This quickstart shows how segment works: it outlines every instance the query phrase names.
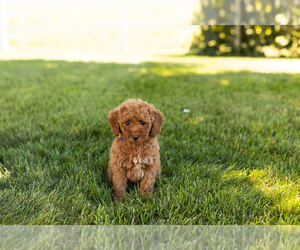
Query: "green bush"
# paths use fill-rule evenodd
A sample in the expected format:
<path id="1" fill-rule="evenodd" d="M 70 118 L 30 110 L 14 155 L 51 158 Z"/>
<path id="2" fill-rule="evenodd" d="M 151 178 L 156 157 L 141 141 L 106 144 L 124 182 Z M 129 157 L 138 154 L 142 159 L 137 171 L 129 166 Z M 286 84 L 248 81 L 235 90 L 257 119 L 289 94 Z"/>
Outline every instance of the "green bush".
<path id="1" fill-rule="evenodd" d="M 284 48 L 288 50 L 290 56 L 299 56 L 298 50 L 300 42 L 300 30 L 299 26 L 293 24 L 299 24 L 300 20 L 300 6 L 295 5 L 293 0 L 272 1 L 270 0 L 263 1 L 253 0 L 241 0 L 240 5 L 240 15 L 236 11 L 237 7 L 234 1 L 221 1 L 206 0 L 202 1 L 201 12 L 195 15 L 193 24 L 202 24 L 200 35 L 195 36 L 190 49 L 190 54 L 203 55 L 234 55 L 239 54 L 245 56 L 264 56 L 263 47 L 273 45 L 282 56 Z M 240 26 L 240 47 L 237 48 L 233 45 L 236 38 L 236 26 L 232 24 L 244 24 Z"/>
<path id="2" fill-rule="evenodd" d="M 241 42 L 240 55 L 245 56 L 264 56 L 263 47 L 264 46 L 274 45 L 281 53 L 285 49 L 289 50 L 292 56 L 299 56 L 297 49 L 299 48 L 300 40 L 300 31 L 299 27 L 290 25 L 281 26 L 257 25 L 241 25 Z M 201 28 L 201 35 L 195 36 L 190 49 L 190 54 L 199 55 L 223 55 L 227 56 L 239 54 L 234 45 L 235 33 L 236 33 L 235 26 L 231 25 L 210 25 L 212 26 L 203 25 Z"/>

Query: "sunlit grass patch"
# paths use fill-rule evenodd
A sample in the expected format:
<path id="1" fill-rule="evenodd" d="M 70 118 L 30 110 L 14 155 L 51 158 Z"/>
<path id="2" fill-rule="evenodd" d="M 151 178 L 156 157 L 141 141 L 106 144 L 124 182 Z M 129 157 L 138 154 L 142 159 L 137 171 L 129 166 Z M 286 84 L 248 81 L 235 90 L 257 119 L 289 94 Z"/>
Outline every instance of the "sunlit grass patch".
<path id="1" fill-rule="evenodd" d="M 59 65 L 55 63 L 46 63 L 45 66 L 47 68 L 57 68 Z"/>
<path id="2" fill-rule="evenodd" d="M 253 193 L 259 192 L 263 195 L 264 199 L 272 201 L 272 210 L 283 211 L 284 214 L 294 215 L 298 215 L 299 211 L 300 207 L 300 203 L 299 192 L 300 182 L 298 181 L 294 182 L 287 177 L 281 179 L 277 174 L 273 172 L 271 166 L 265 166 L 265 169 L 255 169 L 251 171 L 243 170 L 234 170 L 226 172 L 221 178 L 225 181 L 233 182 L 241 185 L 237 185 L 237 188 L 243 186 L 247 188 L 248 192 Z M 282 218 L 278 221 L 280 224 L 284 224 L 284 218 Z M 289 222 L 297 223 L 298 216 L 296 220 L 292 220 Z"/>
<path id="3" fill-rule="evenodd" d="M 167 67 L 163 68 L 149 68 L 151 69 L 142 68 L 138 71 L 135 70 L 137 69 L 129 69 L 129 72 L 137 72 L 140 74 L 152 73 L 157 74 L 163 76 L 174 76 L 184 74 L 201 74 L 208 73 L 204 71 L 203 72 L 202 67 L 178 67 L 168 64 Z"/>
<path id="4" fill-rule="evenodd" d="M 284 178 L 279 178 L 273 174 L 271 170 L 253 170 L 249 176 L 249 180 L 253 183 L 255 188 L 260 189 L 265 195 L 273 198 L 277 207 L 278 205 L 280 208 L 292 213 L 296 213 L 299 212 L 300 206 L 300 198 L 299 193 L 300 181 L 295 182 L 289 179 L 288 177 Z"/>
<path id="5" fill-rule="evenodd" d="M 202 116 L 195 116 L 197 117 L 190 118 L 190 122 L 195 125 L 199 124 L 200 122 L 204 122 L 204 117 Z"/>
<path id="6" fill-rule="evenodd" d="M 219 84 L 224 86 L 228 86 L 230 82 L 229 80 L 224 79 L 222 80 L 221 80 L 218 82 Z"/>
<path id="7" fill-rule="evenodd" d="M 10 176 L 10 172 L 4 167 L 3 166 L 0 162 L 0 179 L 3 178 L 4 179 L 9 177 Z"/>

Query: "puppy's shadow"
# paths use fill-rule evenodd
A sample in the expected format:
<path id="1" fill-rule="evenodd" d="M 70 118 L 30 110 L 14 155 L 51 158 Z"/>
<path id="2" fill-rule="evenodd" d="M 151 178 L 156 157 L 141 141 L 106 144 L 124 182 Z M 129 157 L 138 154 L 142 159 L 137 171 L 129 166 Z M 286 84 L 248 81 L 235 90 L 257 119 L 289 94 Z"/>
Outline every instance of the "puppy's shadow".
<path id="1" fill-rule="evenodd" d="M 128 182 L 128 184 L 126 192 L 128 194 L 130 194 L 137 193 L 135 194 L 139 193 L 139 186 L 140 186 L 139 182 L 136 183 Z"/>

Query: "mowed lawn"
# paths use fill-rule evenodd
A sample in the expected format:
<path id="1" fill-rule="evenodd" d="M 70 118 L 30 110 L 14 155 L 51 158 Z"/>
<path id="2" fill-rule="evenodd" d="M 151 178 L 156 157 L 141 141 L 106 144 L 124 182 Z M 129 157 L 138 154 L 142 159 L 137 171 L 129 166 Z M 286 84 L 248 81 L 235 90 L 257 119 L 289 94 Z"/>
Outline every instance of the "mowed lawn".
<path id="1" fill-rule="evenodd" d="M 250 70 L 230 70 L 230 65 L 248 64 L 255 65 L 257 59 L 245 58 L 229 59 L 184 57 L 171 62 L 146 62 L 137 64 L 49 61 L 0 61 L 0 224 L 175 224 L 179 225 L 226 224 L 300 224 L 300 173 L 300 71 L 292 73 L 260 72 Z M 130 185 L 125 202 L 112 202 L 112 185 L 106 180 L 110 146 L 114 139 L 107 117 L 110 110 L 129 98 L 140 98 L 155 105 L 165 116 L 163 131 L 159 136 L 162 171 L 162 178 L 156 181 L 154 195 L 146 199 L 140 199 L 137 185 Z M 291 62 L 299 65 L 299 60 L 286 60 Z M 282 63 L 281 59 L 272 59 L 276 62 Z M 188 114 L 182 111 L 189 108 Z M 266 66 L 270 59 L 265 59 Z"/>

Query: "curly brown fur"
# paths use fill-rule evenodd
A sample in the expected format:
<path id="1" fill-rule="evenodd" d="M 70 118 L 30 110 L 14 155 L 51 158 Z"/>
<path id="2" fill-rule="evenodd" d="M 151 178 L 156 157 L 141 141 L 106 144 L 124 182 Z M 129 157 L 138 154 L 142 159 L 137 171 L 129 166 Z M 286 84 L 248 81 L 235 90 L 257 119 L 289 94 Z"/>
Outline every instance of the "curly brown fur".
<path id="1" fill-rule="evenodd" d="M 140 182 L 140 191 L 143 196 L 152 193 L 155 180 L 155 178 L 161 174 L 159 147 L 158 141 L 156 135 L 160 134 L 164 118 L 162 113 L 156 109 L 153 105 L 141 100 L 129 99 L 110 112 L 109 119 L 109 123 L 112 128 L 113 133 L 116 138 L 112 144 L 108 169 L 108 180 L 113 183 L 114 196 L 118 199 L 122 199 L 126 191 L 128 181 L 135 183 Z M 139 136 L 139 138 L 135 140 L 132 136 Z"/>

